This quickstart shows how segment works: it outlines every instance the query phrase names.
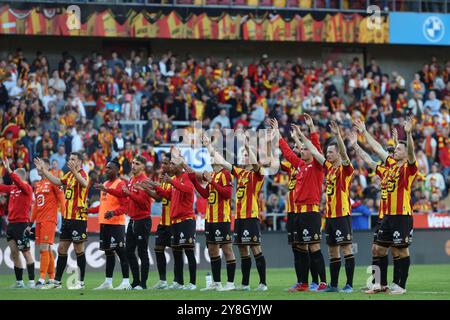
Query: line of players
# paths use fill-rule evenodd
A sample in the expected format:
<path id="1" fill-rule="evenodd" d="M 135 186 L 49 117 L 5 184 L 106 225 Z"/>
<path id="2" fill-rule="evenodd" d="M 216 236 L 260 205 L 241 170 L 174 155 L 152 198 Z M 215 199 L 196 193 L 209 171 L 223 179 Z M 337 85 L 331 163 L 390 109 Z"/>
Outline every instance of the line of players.
<path id="1" fill-rule="evenodd" d="M 177 149 L 162 160 L 162 175 L 159 182 L 149 180 L 144 171 L 146 159 L 138 155 L 132 162 L 132 177 L 128 183 L 119 178 L 120 164 L 113 159 L 106 166 L 107 182 L 93 186 L 101 191 L 100 207 L 87 209 L 87 190 L 90 180 L 81 168 L 82 160 L 80 153 L 71 153 L 68 163 L 69 171 L 61 178 L 54 176 L 49 170 L 49 161 L 36 158 L 35 164 L 42 179 L 35 187 L 35 202 L 32 221 L 36 220 L 36 243 L 40 245 L 41 262 L 40 277 L 35 286 L 45 289 L 62 288 L 61 279 L 67 264 L 68 247 L 73 243 L 80 271 L 79 280 L 71 289 L 83 289 L 86 264 L 83 244 L 87 237 L 87 213 L 98 213 L 100 224 L 100 247 L 106 254 L 106 280 L 97 289 L 112 289 L 112 277 L 117 254 L 120 261 L 123 279 L 117 290 L 145 289 L 149 271 L 148 243 L 151 227 L 150 209 L 152 200 L 162 201 L 163 213 L 155 238 L 155 252 L 160 281 L 152 288 L 195 290 L 196 284 L 194 190 L 208 200 L 205 231 L 213 278 L 212 285 L 202 290 L 250 290 L 249 281 L 253 255 L 261 283 L 255 290 L 266 291 L 266 262 L 261 247 L 261 235 L 259 223 L 259 193 L 264 182 L 264 167 L 272 164 L 274 159 L 265 159 L 258 162 L 247 141 L 242 160 L 243 166 L 236 166 L 226 161 L 207 137 L 203 136 L 203 143 L 210 153 L 213 172 L 196 173 L 187 165 Z M 326 157 L 322 154 L 318 133 L 310 116 L 305 115 L 305 121 L 310 130 L 310 141 L 295 124 L 291 133 L 297 147 L 292 151 L 279 132 L 277 121 L 273 119 L 268 122 L 286 160 L 281 167 L 290 174 L 288 200 L 288 240 L 293 252 L 297 283 L 288 291 L 352 292 L 355 261 L 352 249 L 351 209 L 349 191 L 354 171 L 338 126 L 334 121 L 329 127 L 336 141 L 327 146 Z M 380 267 L 381 280 L 365 292 L 372 293 L 387 292 L 387 249 L 391 246 L 394 259 L 394 280 L 389 289 L 391 293 L 405 293 L 410 261 L 408 247 L 412 240 L 411 187 L 417 172 L 412 135 L 413 122 L 410 118 L 405 125 L 407 141 L 400 141 L 391 157 L 370 135 L 361 121 L 355 122 L 355 127 L 384 162 L 380 165 L 375 163 L 366 152 L 358 146 L 356 131 L 347 137 L 351 145 L 367 164 L 381 179 L 380 219 L 375 234 L 372 265 Z M 32 204 L 33 191 L 26 181 L 26 172 L 19 168 L 13 173 L 6 161 L 3 162 L 14 184 L 10 186 L 0 185 L 0 192 L 10 192 L 8 238 L 15 267 L 16 281 L 15 287 L 24 287 L 22 276 L 23 271 L 18 252 L 22 251 L 26 260 L 31 288 L 34 284 L 34 266 L 26 236 L 30 231 L 29 210 Z M 321 233 L 320 203 L 324 176 L 326 184 L 325 233 L 329 252 L 331 281 L 327 286 L 324 259 L 320 249 Z M 236 261 L 232 248 L 231 217 L 232 179 L 237 181 L 234 244 L 238 246 L 241 260 L 242 282 L 238 288 L 234 284 Z M 56 211 L 64 204 L 64 208 L 56 271 L 50 246 L 53 242 L 56 225 Z M 174 259 L 174 282 L 169 286 L 166 276 L 166 261 L 164 250 L 170 246 Z M 343 289 L 338 289 L 339 272 L 341 267 L 340 250 L 344 254 L 346 283 Z M 227 269 L 227 283 L 222 288 L 220 248 L 224 253 Z M 190 280 L 184 286 L 183 267 L 183 251 L 188 260 Z M 130 220 L 125 233 L 125 214 L 129 214 Z M 307 284 L 310 269 L 313 276 L 313 283 Z M 134 280 L 129 283 L 129 268 Z M 50 280 L 44 284 L 47 273 Z M 141 263 L 139 267 L 136 250 Z"/>

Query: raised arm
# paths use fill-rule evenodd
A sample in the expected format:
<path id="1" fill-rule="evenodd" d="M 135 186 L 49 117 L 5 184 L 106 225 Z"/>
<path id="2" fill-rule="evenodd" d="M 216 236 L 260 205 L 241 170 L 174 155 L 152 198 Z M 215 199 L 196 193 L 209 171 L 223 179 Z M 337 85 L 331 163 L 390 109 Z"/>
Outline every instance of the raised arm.
<path id="1" fill-rule="evenodd" d="M 44 162 L 39 158 L 35 158 L 34 161 L 35 164 L 38 171 L 40 171 L 44 177 L 45 177 L 51 182 L 55 185 L 60 186 L 64 185 L 60 178 L 53 176 L 47 169 Z"/>
<path id="2" fill-rule="evenodd" d="M 279 142 L 279 147 L 283 155 L 286 159 L 289 162 L 296 168 L 302 165 L 303 161 L 295 154 L 289 146 L 287 142 L 281 136 L 279 132 L 278 125 L 278 123 L 276 119 L 270 119 L 268 123 L 272 128 L 274 132 L 274 136 Z"/>
<path id="3" fill-rule="evenodd" d="M 367 130 L 365 124 L 360 120 L 355 120 L 354 125 L 357 129 L 360 134 L 363 134 L 367 142 L 382 161 L 385 162 L 389 155 L 387 151 L 385 151 L 379 142 L 374 138 L 373 138 Z"/>
<path id="4" fill-rule="evenodd" d="M 368 154 L 358 145 L 357 140 L 357 134 L 354 130 L 346 137 L 349 139 L 350 145 L 361 158 L 367 165 L 370 169 L 375 170 L 376 170 L 377 164 L 370 156 L 369 154 Z"/>
<path id="5" fill-rule="evenodd" d="M 31 194 L 33 191 L 31 187 L 26 183 L 21 180 L 12 170 L 9 165 L 8 159 L 2 159 L 3 165 L 9 174 L 14 185 L 15 185 L 25 194 Z M 12 186 L 9 188 L 3 184 L 4 188 L 0 189 L 1 192 L 10 192 L 12 188 Z"/>
<path id="6" fill-rule="evenodd" d="M 207 187 L 204 187 L 198 182 L 196 173 L 195 172 L 191 172 L 187 174 L 189 178 L 193 184 L 198 193 L 204 198 L 207 199 L 209 196 L 209 192 Z M 203 176 L 205 176 L 205 173 L 203 173 Z"/>
<path id="7" fill-rule="evenodd" d="M 407 145 L 408 163 L 411 164 L 415 163 L 416 161 L 414 149 L 414 143 L 412 135 L 412 130 L 414 126 L 414 120 L 411 116 L 405 123 L 404 129 L 405 129 L 407 137 Z"/>
<path id="8" fill-rule="evenodd" d="M 222 155 L 221 155 L 217 152 L 216 151 L 212 145 L 211 142 L 208 137 L 204 134 L 202 137 L 202 142 L 203 144 L 207 149 L 210 154 L 210 156 L 214 159 L 214 163 L 215 163 L 230 171 L 232 170 L 232 164 L 231 164 L 224 159 Z"/>
<path id="9" fill-rule="evenodd" d="M 340 128 L 339 127 L 335 121 L 331 121 L 330 126 L 331 131 L 337 141 L 339 152 L 343 161 L 344 166 L 345 165 L 349 165 L 350 164 L 350 160 L 347 153 L 345 145 L 340 132 Z"/>
<path id="10" fill-rule="evenodd" d="M 209 173 L 204 173 L 204 179 L 211 184 L 218 193 L 219 194 L 223 197 L 227 199 L 231 199 L 232 195 L 231 174 L 228 172 L 225 173 L 225 186 L 224 186 L 220 183 L 216 183 L 212 177 L 213 176 Z"/>
<path id="11" fill-rule="evenodd" d="M 316 160 L 317 161 L 323 166 L 326 160 L 324 156 L 320 152 L 312 143 L 310 140 L 305 137 L 298 126 L 294 126 L 294 135 L 296 135 L 302 142 L 305 146 L 311 153 Z"/>

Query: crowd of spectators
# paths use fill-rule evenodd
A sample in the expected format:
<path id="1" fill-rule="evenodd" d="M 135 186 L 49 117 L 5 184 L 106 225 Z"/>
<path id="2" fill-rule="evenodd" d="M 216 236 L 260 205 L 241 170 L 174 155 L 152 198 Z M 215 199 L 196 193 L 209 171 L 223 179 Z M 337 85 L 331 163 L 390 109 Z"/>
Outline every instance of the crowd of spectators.
<path id="1" fill-rule="evenodd" d="M 438 61 L 434 56 L 414 74 L 411 82 L 406 82 L 405 76 L 395 71 L 387 74 L 374 58 L 365 66 L 356 58 L 348 64 L 338 61 L 312 61 L 306 64 L 300 57 L 293 61 L 281 61 L 262 55 L 246 65 L 230 58 L 220 59 L 213 57 L 201 59 L 189 55 L 182 57 L 169 51 L 161 56 L 146 55 L 141 51 L 132 51 L 120 56 L 117 52 L 95 52 L 78 58 L 65 51 L 57 65 L 50 65 L 46 56 L 40 51 L 30 60 L 19 49 L 0 60 L 0 157 L 9 159 L 12 168 L 25 167 L 33 184 L 38 178 L 31 159 L 36 156 L 49 157 L 55 174 L 63 174 L 68 153 L 78 150 L 84 154 L 84 169 L 89 173 L 92 183 L 101 180 L 107 160 L 117 157 L 122 166 L 122 175 L 129 175 L 131 158 L 139 152 L 148 159 L 148 174 L 153 175 L 158 167 L 158 158 L 153 148 L 169 142 L 175 121 L 201 121 L 205 128 L 246 128 L 257 129 L 265 127 L 264 120 L 271 116 L 279 119 L 281 134 L 288 138 L 292 122 L 306 128 L 302 116 L 304 112 L 310 113 L 320 131 L 321 141 L 325 146 L 330 137 L 328 126 L 330 120 L 337 119 L 344 131 L 351 130 L 353 120 L 362 119 L 371 133 L 384 147 L 393 146 L 392 129 L 396 128 L 400 139 L 406 138 L 403 126 L 406 117 L 413 115 L 417 121 L 414 136 L 420 174 L 414 186 L 413 199 L 415 212 L 446 211 L 445 200 L 449 187 L 450 160 L 449 117 L 450 99 L 450 61 Z M 354 210 L 362 212 L 377 212 L 379 193 L 379 183 L 376 176 L 367 169 L 351 148 L 347 148 L 356 170 L 351 189 Z M 261 197 L 262 212 L 285 212 L 286 176 L 280 172 L 267 179 L 267 197 Z M 121 122 L 125 120 L 146 120 L 143 134 L 133 130 L 122 130 Z M 3 195 L 0 199 L 0 215 L 6 215 L 6 201 Z M 89 198 L 93 201 L 98 198 L 98 191 L 90 187 Z M 7 181 L 4 170 L 0 168 L 0 179 Z M 268 228 L 272 228 L 270 219 L 266 220 Z M 198 211 L 205 210 L 200 201 Z"/>

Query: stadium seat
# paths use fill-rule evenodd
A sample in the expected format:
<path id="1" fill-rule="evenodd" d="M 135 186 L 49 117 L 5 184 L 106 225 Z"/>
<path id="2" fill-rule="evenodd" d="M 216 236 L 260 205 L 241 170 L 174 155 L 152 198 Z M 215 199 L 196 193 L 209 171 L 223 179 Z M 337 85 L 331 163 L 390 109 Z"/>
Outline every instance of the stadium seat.
<path id="1" fill-rule="evenodd" d="M 187 5 L 191 5 L 195 3 L 192 3 L 195 1 L 191 0 L 177 0 L 177 4 Z"/>
<path id="2" fill-rule="evenodd" d="M 247 1 L 245 0 L 233 0 L 233 4 L 237 6 L 245 6 L 247 5 Z"/>
<path id="3" fill-rule="evenodd" d="M 232 0 L 218 0 L 218 4 L 223 6 L 227 6 L 232 5 Z"/>
<path id="4" fill-rule="evenodd" d="M 205 3 L 205 5 L 217 5 L 219 4 L 219 0 L 206 0 Z"/>

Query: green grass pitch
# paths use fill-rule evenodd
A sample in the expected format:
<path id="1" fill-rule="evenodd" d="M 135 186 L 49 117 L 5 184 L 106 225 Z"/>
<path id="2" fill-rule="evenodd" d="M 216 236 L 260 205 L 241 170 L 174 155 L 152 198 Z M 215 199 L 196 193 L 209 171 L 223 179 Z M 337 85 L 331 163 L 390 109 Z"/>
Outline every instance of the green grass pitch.
<path id="1" fill-rule="evenodd" d="M 394 296 L 386 294 L 368 295 L 359 291 L 365 284 L 367 278 L 366 267 L 357 267 L 355 271 L 354 293 L 318 293 L 312 292 L 290 293 L 283 291 L 294 283 L 295 278 L 293 269 L 268 269 L 267 277 L 269 290 L 265 292 L 238 292 L 234 291 L 228 292 L 200 292 L 200 288 L 204 287 L 206 270 L 199 270 L 197 274 L 197 290 L 191 291 L 148 290 L 140 291 L 95 291 L 91 289 L 102 283 L 104 279 L 104 274 L 99 272 L 88 272 L 85 279 L 86 290 L 72 291 L 64 289 L 47 290 L 27 289 L 9 289 L 10 285 L 14 283 L 14 274 L 0 275 L 0 300 L 7 300 L 107 300 L 139 300 L 143 299 L 158 300 L 203 300 L 212 299 L 235 300 L 262 300 L 266 299 L 277 300 L 360 300 L 380 299 L 385 300 L 412 300 L 416 299 L 437 300 L 450 300 L 450 279 L 449 275 L 450 265 L 411 265 L 407 288 L 408 292 L 404 295 Z M 251 281 L 252 289 L 256 288 L 259 279 L 256 270 L 252 268 Z M 150 273 L 148 284 L 150 288 L 157 281 L 157 272 L 153 269 Z M 345 270 L 342 266 L 340 276 L 340 287 L 344 286 L 345 276 Z M 116 267 L 114 285 L 118 285 L 121 280 L 121 276 Z M 236 269 L 236 284 L 241 280 L 240 269 Z M 389 269 L 389 279 L 392 279 L 392 265 Z M 185 281 L 188 280 L 188 273 L 185 266 Z M 226 274 L 222 273 L 223 283 L 226 278 Z M 169 281 L 173 275 L 170 271 L 168 277 Z M 26 274 L 24 274 L 25 283 L 27 282 Z M 63 284 L 67 277 L 63 277 Z"/>

